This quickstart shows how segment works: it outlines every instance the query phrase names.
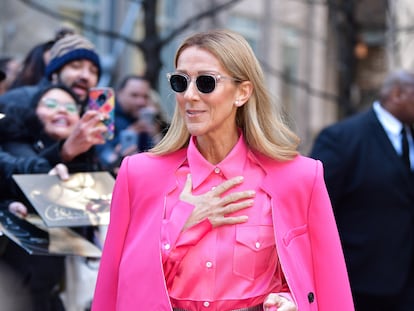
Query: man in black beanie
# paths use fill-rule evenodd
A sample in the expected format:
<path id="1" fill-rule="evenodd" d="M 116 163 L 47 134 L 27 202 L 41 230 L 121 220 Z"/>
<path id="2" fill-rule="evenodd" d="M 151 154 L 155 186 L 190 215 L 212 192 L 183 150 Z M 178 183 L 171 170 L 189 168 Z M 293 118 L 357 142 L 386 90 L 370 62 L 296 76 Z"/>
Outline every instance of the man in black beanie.
<path id="1" fill-rule="evenodd" d="M 92 43 L 82 36 L 74 34 L 74 35 L 65 36 L 54 44 L 50 52 L 51 59 L 45 70 L 45 77 L 53 83 L 62 83 L 71 88 L 78 96 L 80 100 L 84 102 L 87 100 L 89 88 L 96 86 L 99 80 L 101 72 L 100 60 Z"/>
<path id="2" fill-rule="evenodd" d="M 89 88 L 94 87 L 98 84 L 101 72 L 100 58 L 96 52 L 94 46 L 89 40 L 82 36 L 77 34 L 71 34 L 65 36 L 57 41 L 52 48 L 50 61 L 45 70 L 45 77 L 36 86 L 24 86 L 9 90 L 0 96 L 0 102 L 9 105 L 20 105 L 23 107 L 29 107 L 34 94 L 47 85 L 51 83 L 62 83 L 72 89 L 78 96 L 83 105 L 86 105 Z"/>

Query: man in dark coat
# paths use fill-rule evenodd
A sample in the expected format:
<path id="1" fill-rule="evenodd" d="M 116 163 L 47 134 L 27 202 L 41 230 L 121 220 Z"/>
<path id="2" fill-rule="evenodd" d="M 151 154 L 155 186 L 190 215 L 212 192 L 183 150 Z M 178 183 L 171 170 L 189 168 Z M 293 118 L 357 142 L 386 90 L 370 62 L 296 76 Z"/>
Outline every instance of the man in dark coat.
<path id="1" fill-rule="evenodd" d="M 381 89 L 379 98 L 370 109 L 326 128 L 317 137 L 310 155 L 323 162 L 327 187 L 333 206 L 348 268 L 351 286 L 357 311 L 369 311 L 394 310 L 403 311 L 414 310 L 414 153 L 413 134 L 409 132 L 414 122 L 414 74 L 404 71 L 396 71 L 386 78 Z M 406 156 L 411 162 L 406 164 L 403 159 L 402 129 L 406 130 L 410 150 Z"/>

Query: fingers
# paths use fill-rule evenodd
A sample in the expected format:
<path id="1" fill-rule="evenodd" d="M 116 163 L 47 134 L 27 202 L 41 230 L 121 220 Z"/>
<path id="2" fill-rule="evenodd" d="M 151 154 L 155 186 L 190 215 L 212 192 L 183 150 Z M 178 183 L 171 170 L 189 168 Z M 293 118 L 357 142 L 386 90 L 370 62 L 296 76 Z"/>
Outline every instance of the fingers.
<path id="1" fill-rule="evenodd" d="M 242 183 L 244 179 L 241 175 L 230 179 L 222 183 L 217 186 L 212 190 L 208 192 L 203 195 L 197 196 L 199 198 L 204 197 L 205 199 L 210 201 L 214 198 L 219 198 L 217 202 L 220 206 L 227 206 L 227 210 L 222 212 L 230 213 L 253 205 L 253 200 L 245 200 L 246 199 L 253 198 L 255 195 L 255 191 L 251 190 L 242 191 L 231 193 L 221 198 L 220 195 L 230 189 Z M 188 174 L 184 187 L 180 195 L 180 199 L 186 201 L 194 201 L 195 196 L 193 196 L 192 191 L 192 179 L 191 174 Z M 241 204 L 230 204 L 242 200 L 244 200 Z"/>
<path id="2" fill-rule="evenodd" d="M 86 151 L 92 146 L 97 144 L 101 144 L 106 143 L 102 135 L 108 130 L 106 126 L 101 122 L 101 115 L 96 111 L 87 111 L 82 117 L 78 123 L 75 129 L 68 138 L 65 143 L 70 149 L 74 149 L 75 155 Z"/>
<path id="3" fill-rule="evenodd" d="M 62 180 L 68 180 L 69 178 L 69 174 L 67 166 L 61 163 L 58 163 L 49 173 L 49 175 L 58 175 L 58 177 Z"/>
<path id="4" fill-rule="evenodd" d="M 248 215 L 231 215 L 231 214 L 252 206 L 254 203 L 253 197 L 255 196 L 255 191 L 249 190 L 234 192 L 221 197 L 223 193 L 242 183 L 244 179 L 240 176 L 232 178 L 218 185 L 214 189 L 198 195 L 193 195 L 192 190 L 192 179 L 190 174 L 188 174 L 182 191 L 180 195 L 180 200 L 194 205 L 195 207 L 184 228 L 185 229 L 207 218 L 208 218 L 213 227 L 243 223 L 248 221 Z"/>
<path id="5" fill-rule="evenodd" d="M 192 189 L 192 178 L 191 174 L 188 174 L 186 180 L 183 190 L 183 192 L 186 192 L 191 193 Z"/>
<path id="6" fill-rule="evenodd" d="M 280 305 L 282 301 L 282 297 L 279 295 L 274 293 L 270 293 L 265 300 L 263 305 L 265 310 L 268 311 L 272 310 L 269 308 L 274 308 L 280 306 Z"/>
<path id="7" fill-rule="evenodd" d="M 226 181 L 215 187 L 215 189 L 213 190 L 215 194 L 220 195 L 230 189 L 237 185 L 242 183 L 244 179 L 244 177 L 242 176 L 236 176 L 238 177 L 234 177 Z"/>
<path id="8" fill-rule="evenodd" d="M 289 301 L 288 301 L 281 303 L 281 306 L 275 309 L 269 309 L 269 311 L 277 310 L 278 311 L 297 311 L 297 309 L 294 303 Z"/>
<path id="9" fill-rule="evenodd" d="M 232 188 L 242 183 L 244 179 L 243 176 L 237 176 L 225 181 L 217 186 L 212 190 L 207 193 L 206 192 L 206 196 L 211 197 L 220 197 L 220 195 Z M 243 191 L 231 193 L 222 198 L 222 204 L 226 205 L 233 202 L 244 199 L 251 198 L 255 196 L 255 191 L 251 190 L 246 190 L 248 191 Z M 186 198 L 192 195 L 192 181 L 191 174 L 188 174 L 185 184 L 180 197 L 181 199 Z"/>
<path id="10" fill-rule="evenodd" d="M 108 131 L 107 127 L 105 126 L 103 122 L 108 116 L 93 110 L 88 110 L 82 117 L 79 124 L 80 129 L 84 131 L 86 135 L 87 134 L 91 134 L 94 137 L 100 138 L 100 143 L 103 143 L 102 136 L 104 133 Z"/>
<path id="11" fill-rule="evenodd" d="M 223 210 L 223 213 L 224 215 L 233 213 L 252 206 L 254 205 L 254 200 L 250 199 L 249 200 L 245 200 L 240 202 L 235 203 L 227 204 Z"/>
<path id="12" fill-rule="evenodd" d="M 209 219 L 212 226 L 213 227 L 215 228 L 224 225 L 232 225 L 244 223 L 248 221 L 248 216 L 244 215 L 242 216 L 230 217 L 210 218 Z"/>
<path id="13" fill-rule="evenodd" d="M 263 307 L 265 311 L 297 311 L 297 307 L 296 306 L 293 302 L 282 296 L 275 293 L 270 293 L 264 302 Z"/>
<path id="14" fill-rule="evenodd" d="M 105 143 L 104 135 L 108 130 L 106 126 L 102 124 L 99 124 L 94 126 L 89 130 L 90 138 L 89 136 L 90 141 L 93 145 L 97 144 L 101 144 Z"/>
<path id="15" fill-rule="evenodd" d="M 15 201 L 15 202 L 10 203 L 8 207 L 9 211 L 14 214 L 18 216 L 24 217 L 27 216 L 27 209 L 25 205 L 23 203 Z"/>
<path id="16" fill-rule="evenodd" d="M 192 196 L 192 179 L 191 174 L 188 174 L 186 180 L 184 187 L 180 195 L 180 199 L 185 201 L 186 200 L 190 197 Z"/>
<path id="17" fill-rule="evenodd" d="M 82 122 L 90 122 L 97 123 L 98 120 L 100 122 L 103 121 L 103 117 L 98 111 L 92 110 L 88 110 L 83 114 L 82 119 L 81 117 Z"/>
<path id="18" fill-rule="evenodd" d="M 252 198 L 255 196 L 255 191 L 251 190 L 245 190 L 247 191 L 235 192 L 224 196 L 222 200 L 223 204 L 227 205 L 233 202 L 240 201 L 238 200 L 243 200 L 247 199 Z"/>

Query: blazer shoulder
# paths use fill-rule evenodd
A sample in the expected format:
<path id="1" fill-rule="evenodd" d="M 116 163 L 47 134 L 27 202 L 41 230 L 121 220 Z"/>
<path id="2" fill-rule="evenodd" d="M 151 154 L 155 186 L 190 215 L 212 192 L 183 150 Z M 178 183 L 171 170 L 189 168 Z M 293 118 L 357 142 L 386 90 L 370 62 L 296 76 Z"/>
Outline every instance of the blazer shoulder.
<path id="1" fill-rule="evenodd" d="M 261 157 L 260 160 L 265 170 L 269 176 L 273 176 L 273 178 L 277 178 L 277 176 L 283 175 L 284 178 L 301 179 L 303 182 L 305 179 L 312 180 L 314 179 L 316 175 L 320 174 L 322 169 L 322 163 L 318 160 L 305 156 L 301 155 L 297 155 L 294 159 L 287 161 L 280 161 L 266 157 Z"/>
<path id="2" fill-rule="evenodd" d="M 290 170 L 301 178 L 309 178 L 314 179 L 316 175 L 320 174 L 323 167 L 321 161 L 316 159 L 301 155 L 298 155 L 295 159 L 290 162 Z"/>

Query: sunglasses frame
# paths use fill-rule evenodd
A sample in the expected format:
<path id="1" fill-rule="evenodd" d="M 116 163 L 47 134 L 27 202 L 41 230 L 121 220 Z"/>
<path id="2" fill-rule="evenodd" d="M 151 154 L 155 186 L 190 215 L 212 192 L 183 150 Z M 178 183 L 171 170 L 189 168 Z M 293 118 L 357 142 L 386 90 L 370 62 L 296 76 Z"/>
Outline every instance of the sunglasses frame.
<path id="1" fill-rule="evenodd" d="M 194 79 L 198 92 L 199 92 L 203 94 L 209 94 L 213 92 L 216 88 L 217 84 L 222 80 L 231 80 L 235 82 L 240 82 L 242 81 L 236 78 L 230 77 L 215 73 L 206 73 L 200 74 L 195 77 L 192 77 L 185 73 L 179 72 L 173 72 L 171 73 L 167 73 L 167 78 L 170 84 L 171 89 L 175 92 L 178 93 L 182 93 L 188 90 L 190 84 Z M 200 89 L 199 85 L 198 80 L 201 77 L 210 77 L 214 79 L 214 86 L 212 90 L 207 92 L 204 91 Z M 176 91 L 172 86 L 171 79 L 173 76 L 177 76 L 184 77 L 187 83 L 186 88 L 182 91 Z"/>

